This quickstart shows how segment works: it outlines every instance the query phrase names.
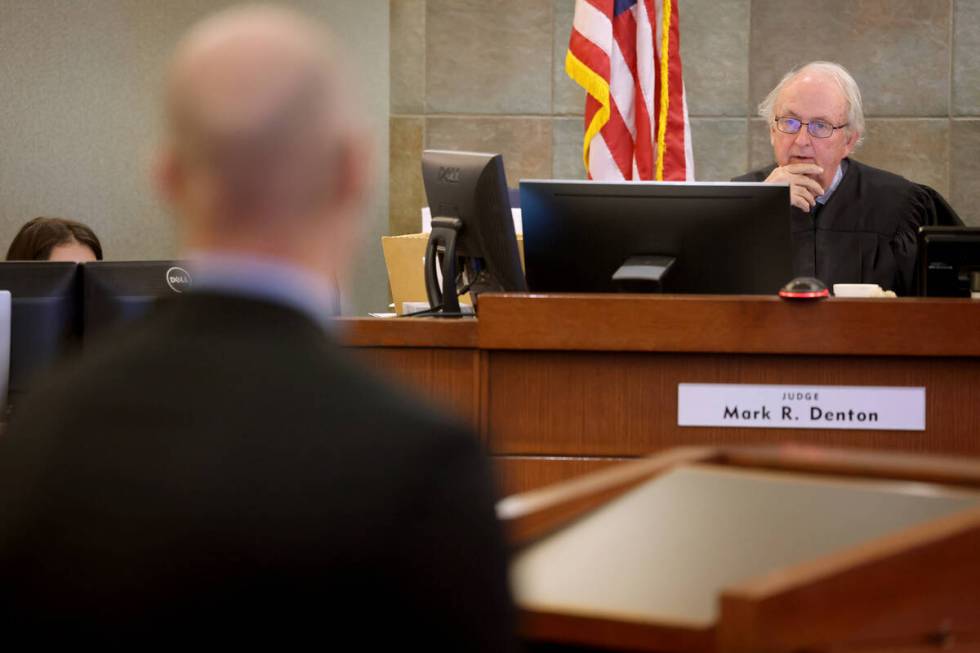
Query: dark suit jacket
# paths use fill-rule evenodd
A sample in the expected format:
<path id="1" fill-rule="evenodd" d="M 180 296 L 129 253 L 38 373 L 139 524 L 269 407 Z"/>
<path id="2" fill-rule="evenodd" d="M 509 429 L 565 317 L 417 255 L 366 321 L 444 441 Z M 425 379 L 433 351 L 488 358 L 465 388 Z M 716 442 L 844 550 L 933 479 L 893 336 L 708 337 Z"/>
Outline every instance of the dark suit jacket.
<path id="1" fill-rule="evenodd" d="M 876 283 L 899 294 L 913 294 L 915 289 L 914 275 L 916 254 L 916 236 L 918 228 L 935 220 L 935 206 L 927 191 L 918 185 L 892 173 L 849 159 L 848 167 L 839 185 L 826 204 L 810 213 L 791 207 L 791 226 L 794 251 L 794 275 L 818 277 L 829 286 L 836 283 Z M 732 181 L 764 181 L 776 166 L 771 166 L 737 177 Z"/>
<path id="2" fill-rule="evenodd" d="M 493 651 L 508 648 L 512 635 L 502 539 L 493 512 L 489 467 L 474 435 L 379 384 L 355 366 L 306 316 L 276 305 L 227 296 L 198 294 L 182 297 L 141 324 L 61 370 L 29 400 L 0 441 L 0 621 L 5 638 L 25 633 L 36 643 L 50 637 L 152 643 L 287 644 L 300 641 L 337 644 L 336 650 L 402 650 L 421 642 L 426 650 Z"/>

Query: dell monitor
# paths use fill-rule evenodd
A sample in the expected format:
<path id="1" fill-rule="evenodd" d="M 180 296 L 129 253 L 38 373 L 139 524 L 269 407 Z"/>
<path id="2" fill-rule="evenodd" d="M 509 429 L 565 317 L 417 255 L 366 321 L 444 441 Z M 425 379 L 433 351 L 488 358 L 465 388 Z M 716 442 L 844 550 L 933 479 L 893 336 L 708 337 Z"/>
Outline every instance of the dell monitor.
<path id="1" fill-rule="evenodd" d="M 11 294 L 11 322 L 8 403 L 13 407 L 31 388 L 38 375 L 64 356 L 77 348 L 79 332 L 79 301 L 77 264 L 65 262 L 27 261 L 0 262 L 0 290 L 8 290 Z"/>
<path id="2" fill-rule="evenodd" d="M 921 296 L 946 297 L 971 297 L 971 282 L 980 272 L 980 227 L 926 226 L 919 229 L 918 234 L 916 278 L 917 294 Z"/>
<path id="3" fill-rule="evenodd" d="M 515 233 L 502 157 L 498 154 L 427 150 L 422 155 L 422 173 L 427 198 L 432 217 L 432 226 L 425 257 L 425 277 L 427 294 L 432 315 L 460 316 L 458 297 L 468 291 L 473 298 L 475 308 L 480 293 L 490 291 L 526 291 Z"/>
<path id="4" fill-rule="evenodd" d="M 85 262 L 81 267 L 81 279 L 83 306 L 82 325 L 82 337 L 87 344 L 111 327 L 129 322 L 147 314 L 160 298 L 177 295 L 190 287 L 190 275 L 182 263 L 170 261 L 140 261 L 118 262 Z"/>
<path id="5" fill-rule="evenodd" d="M 789 186 L 757 183 L 594 182 L 590 181 L 532 180 L 520 182 L 527 285 L 532 292 L 651 292 L 725 294 L 774 294 L 793 277 Z"/>

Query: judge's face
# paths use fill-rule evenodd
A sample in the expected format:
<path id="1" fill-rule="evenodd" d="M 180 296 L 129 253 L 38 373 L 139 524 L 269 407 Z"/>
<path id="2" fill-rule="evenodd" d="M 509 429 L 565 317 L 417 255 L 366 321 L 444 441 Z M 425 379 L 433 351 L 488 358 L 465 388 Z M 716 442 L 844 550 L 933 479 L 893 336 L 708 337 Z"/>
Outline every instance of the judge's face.
<path id="1" fill-rule="evenodd" d="M 795 134 L 789 134 L 779 131 L 773 123 L 770 127 L 770 135 L 776 161 L 780 167 L 796 163 L 816 164 L 824 170 L 821 175 L 811 175 L 825 190 L 829 188 L 840 162 L 851 153 L 860 135 L 846 128 L 834 130 L 830 137 L 822 138 L 812 136 L 805 125 Z M 789 83 L 778 96 L 775 108 L 776 118 L 792 117 L 805 122 L 817 120 L 836 126 L 847 123 L 847 102 L 842 92 L 833 79 L 817 74 L 806 73 Z"/>

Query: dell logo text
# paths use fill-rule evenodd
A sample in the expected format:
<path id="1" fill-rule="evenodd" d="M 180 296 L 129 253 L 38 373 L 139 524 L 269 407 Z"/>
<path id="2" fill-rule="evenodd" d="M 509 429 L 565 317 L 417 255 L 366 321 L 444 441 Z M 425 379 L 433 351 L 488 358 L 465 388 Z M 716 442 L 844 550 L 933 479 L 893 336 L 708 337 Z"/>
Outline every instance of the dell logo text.
<path id="1" fill-rule="evenodd" d="M 458 167 L 439 167 L 438 180 L 443 183 L 460 183 L 461 169 Z"/>
<path id="2" fill-rule="evenodd" d="M 175 266 L 168 269 L 165 276 L 167 284 L 171 290 L 177 293 L 181 293 L 190 288 L 191 284 L 191 276 L 186 270 L 180 267 Z"/>

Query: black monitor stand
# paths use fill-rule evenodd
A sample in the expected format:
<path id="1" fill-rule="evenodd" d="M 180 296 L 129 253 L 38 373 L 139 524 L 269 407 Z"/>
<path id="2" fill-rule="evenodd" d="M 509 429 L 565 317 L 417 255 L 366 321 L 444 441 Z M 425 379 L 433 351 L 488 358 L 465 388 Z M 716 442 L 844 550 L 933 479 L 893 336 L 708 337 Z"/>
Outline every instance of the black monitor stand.
<path id="1" fill-rule="evenodd" d="M 425 254 L 425 281 L 427 297 L 430 305 L 430 310 L 425 312 L 426 315 L 452 317 L 459 317 L 461 313 L 457 289 L 458 270 L 457 265 L 457 240 L 463 223 L 459 218 L 445 217 L 432 217 L 431 230 Z M 442 280 L 441 287 L 437 273 L 437 268 L 441 268 Z"/>
<path id="2" fill-rule="evenodd" d="M 432 310 L 413 315 L 431 315 L 437 317 L 462 317 L 459 296 L 469 292 L 475 312 L 480 292 L 526 291 L 526 286 L 514 227 L 502 157 L 498 154 L 425 150 L 422 159 L 422 172 L 428 203 L 432 214 L 431 231 L 426 250 L 425 271 L 426 293 Z M 442 274 L 441 284 L 437 272 Z"/>
<path id="3" fill-rule="evenodd" d="M 677 258 L 673 257 L 658 255 L 639 255 L 630 257 L 612 274 L 612 281 L 615 287 L 622 292 L 639 293 L 657 293 L 662 292 L 664 282 Z"/>

